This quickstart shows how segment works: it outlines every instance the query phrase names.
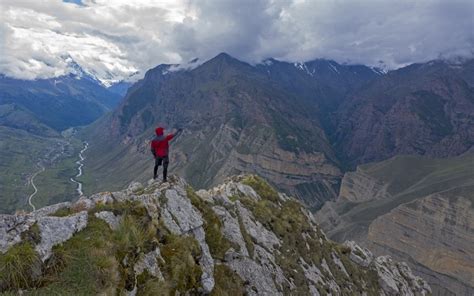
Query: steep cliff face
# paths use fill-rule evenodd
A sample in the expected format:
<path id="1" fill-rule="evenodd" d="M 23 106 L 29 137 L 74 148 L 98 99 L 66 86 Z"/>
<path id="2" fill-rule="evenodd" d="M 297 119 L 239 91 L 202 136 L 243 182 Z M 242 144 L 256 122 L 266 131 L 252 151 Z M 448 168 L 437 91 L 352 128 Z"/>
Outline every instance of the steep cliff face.
<path id="1" fill-rule="evenodd" d="M 435 194 L 398 207 L 389 213 L 378 218 L 371 223 L 368 232 L 368 246 L 377 253 L 396 253 L 410 257 L 421 265 L 439 274 L 442 279 L 432 279 L 439 284 L 432 283 L 432 287 L 441 288 L 445 285 L 454 286 L 445 283 L 451 281 L 460 283 L 459 288 L 452 290 L 457 295 L 468 295 L 473 292 L 474 282 L 474 261 L 472 257 L 474 253 L 474 205 L 472 201 L 462 196 L 455 195 L 451 198 L 445 194 Z M 471 288 L 461 288 L 462 284 Z M 425 273 L 420 267 L 420 273 Z"/>
<path id="2" fill-rule="evenodd" d="M 407 264 L 394 262 L 389 256 L 375 257 L 367 250 L 350 241 L 340 245 L 328 240 L 311 215 L 298 201 L 276 191 L 261 179 L 254 176 L 239 176 L 227 180 L 221 185 L 210 190 L 194 192 L 182 179 L 172 177 L 171 182 L 162 184 L 151 182 L 145 187 L 138 183 L 132 183 L 125 191 L 105 192 L 82 198 L 76 202 L 53 205 L 28 214 L 0 215 L 0 290 L 12 292 L 22 290 L 22 294 L 92 294 L 161 295 L 190 294 L 233 295 L 352 295 L 356 294 L 377 295 L 427 295 L 431 290 L 424 280 L 413 275 Z"/>
<path id="3" fill-rule="evenodd" d="M 432 287 L 434 295 L 472 295 L 474 291 L 474 263 L 473 259 L 474 233 L 474 197 L 473 172 L 474 159 L 472 153 L 449 159 L 434 159 L 415 157 L 398 157 L 382 162 L 359 167 L 356 172 L 346 173 L 343 180 L 340 195 L 336 201 L 327 203 L 316 215 L 317 220 L 330 237 L 338 241 L 353 240 L 367 247 L 376 254 L 390 254 L 399 260 L 407 261 L 416 273 L 425 277 Z"/>

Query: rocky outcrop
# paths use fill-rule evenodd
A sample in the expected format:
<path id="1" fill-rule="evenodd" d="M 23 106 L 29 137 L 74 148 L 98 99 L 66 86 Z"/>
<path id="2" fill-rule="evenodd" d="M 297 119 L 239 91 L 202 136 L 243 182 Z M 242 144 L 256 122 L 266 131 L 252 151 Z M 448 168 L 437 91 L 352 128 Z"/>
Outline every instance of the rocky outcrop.
<path id="1" fill-rule="evenodd" d="M 51 256 L 52 252 L 51 251 L 53 246 L 57 245 L 66 241 L 71 238 L 73 234 L 85 228 L 87 224 L 88 213 L 85 211 L 80 212 L 80 213 L 66 217 L 50 217 L 48 216 L 42 217 L 37 220 L 37 224 L 39 228 L 39 233 L 41 237 L 40 243 L 36 246 L 36 250 L 39 254 L 43 262 L 47 260 Z"/>
<path id="2" fill-rule="evenodd" d="M 315 221 L 314 217 L 297 201 L 276 191 L 260 178 L 253 176 L 238 176 L 227 180 L 221 185 L 207 191 L 194 192 L 182 179 L 171 177 L 168 183 L 149 182 L 147 187 L 135 182 L 123 191 L 102 193 L 82 198 L 76 202 L 23 215 L 1 216 L 0 231 L 8 234 L 1 237 L 2 252 L 0 261 L 19 267 L 5 271 L 8 276 L 0 276 L 0 288 L 5 290 L 34 289 L 40 293 L 60 288 L 61 293 L 84 294 L 108 294 L 116 292 L 133 295 L 164 293 L 168 294 L 205 294 L 232 291 L 239 295 L 309 295 L 342 294 L 425 295 L 430 294 L 430 288 L 422 279 L 414 276 L 407 265 L 395 262 L 388 257 L 376 257 L 353 242 L 340 245 L 328 240 Z M 31 249 L 43 263 L 34 265 L 38 275 L 33 279 L 27 276 L 25 281 L 14 281 L 18 272 L 29 272 L 29 261 L 21 261 L 34 256 Z M 64 279 L 72 268 L 77 274 L 87 270 L 83 276 Z M 23 256 L 12 256 L 19 252 L 24 252 Z"/>
<path id="3" fill-rule="evenodd" d="M 432 292 L 427 283 L 420 277 L 414 275 L 406 263 L 395 262 L 390 256 L 385 256 L 375 257 L 368 249 L 360 247 L 353 241 L 347 241 L 343 244 L 351 249 L 350 259 L 363 266 L 369 266 L 373 264 L 379 276 L 379 283 L 383 290 L 385 295 L 425 295 Z"/>
<path id="4" fill-rule="evenodd" d="M 71 238 L 73 234 L 85 228 L 87 224 L 87 212 L 83 211 L 74 215 L 66 217 L 52 217 L 48 215 L 71 205 L 70 203 L 61 203 L 55 205 L 49 206 L 38 210 L 28 214 L 10 215 L 0 215 L 0 253 L 6 253 L 10 247 L 21 242 L 25 235 L 32 227 L 37 227 L 38 234 L 41 238 L 40 242 L 36 245 L 36 249 L 42 261 L 46 260 L 50 257 L 53 246 L 57 245 Z"/>
<path id="5" fill-rule="evenodd" d="M 103 212 L 98 212 L 94 214 L 97 218 L 104 220 L 110 227 L 112 230 L 116 230 L 119 226 L 121 219 L 120 217 L 115 216 L 112 212 L 108 211 L 101 211 Z"/>

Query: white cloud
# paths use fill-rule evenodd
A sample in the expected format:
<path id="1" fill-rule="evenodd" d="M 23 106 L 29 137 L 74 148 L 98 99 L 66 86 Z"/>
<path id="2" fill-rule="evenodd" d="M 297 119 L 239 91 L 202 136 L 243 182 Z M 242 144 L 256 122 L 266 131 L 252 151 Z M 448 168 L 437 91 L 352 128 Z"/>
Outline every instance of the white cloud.
<path id="1" fill-rule="evenodd" d="M 161 63 L 177 63 L 186 62 L 196 57 L 204 60 L 224 51 L 243 60 L 254 62 L 270 57 L 291 61 L 302 61 L 321 57 L 334 59 L 339 62 L 362 63 L 375 66 L 382 60 L 388 67 L 395 68 L 409 63 L 424 61 L 444 56 L 472 55 L 474 46 L 474 2 L 469 0 L 437 1 L 420 0 L 415 1 L 367 0 L 342 1 L 318 0 L 238 0 L 84 0 L 82 6 L 57 0 L 32 1 L 22 0 L 2 0 L 2 22 L 0 26 L 0 72 L 15 77 L 28 79 L 58 76 L 69 72 L 67 57 L 71 57 L 84 68 L 104 80 L 117 80 L 125 78 L 137 71 L 143 72 Z"/>

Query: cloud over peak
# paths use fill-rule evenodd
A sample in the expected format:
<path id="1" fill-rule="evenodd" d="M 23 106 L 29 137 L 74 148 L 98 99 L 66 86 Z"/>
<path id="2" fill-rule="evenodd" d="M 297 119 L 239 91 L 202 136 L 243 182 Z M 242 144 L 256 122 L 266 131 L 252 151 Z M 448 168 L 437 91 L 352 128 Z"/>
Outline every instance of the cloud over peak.
<path id="1" fill-rule="evenodd" d="M 415 62 L 420 62 L 442 57 L 461 56 L 472 56 L 474 45 L 474 3 L 468 0 L 438 1 L 415 1 L 367 0 L 363 1 L 283 0 L 196 0 L 90 0 L 61 2 L 56 0 L 35 1 L 17 0 L 2 0 L 2 22 L 0 26 L 0 73 L 23 79 L 43 78 L 63 75 L 71 72 L 67 58 L 71 58 L 85 69 L 102 80 L 110 82 L 127 78 L 138 71 L 142 73 L 148 69 L 160 63 L 181 63 L 197 57 L 204 61 L 223 51 L 248 62 L 255 63 L 270 57 L 290 61 L 305 61 L 317 58 L 328 58 L 341 62 L 377 65 L 382 61 L 389 69 Z"/>

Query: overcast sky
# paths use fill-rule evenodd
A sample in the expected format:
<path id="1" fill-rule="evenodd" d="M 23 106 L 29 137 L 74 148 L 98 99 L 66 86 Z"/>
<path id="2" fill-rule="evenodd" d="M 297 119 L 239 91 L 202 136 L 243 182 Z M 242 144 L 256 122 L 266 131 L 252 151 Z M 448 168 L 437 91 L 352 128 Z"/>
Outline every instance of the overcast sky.
<path id="1" fill-rule="evenodd" d="M 124 78 L 138 71 L 143 74 L 146 70 L 162 63 L 182 63 L 197 57 L 204 61 L 221 52 L 226 52 L 244 61 L 255 63 L 270 57 L 288 61 L 305 61 L 317 58 L 330 58 L 342 63 L 359 63 L 375 66 L 383 63 L 390 68 L 396 68 L 410 63 L 425 61 L 441 57 L 472 56 L 474 47 L 474 0 L 425 1 L 365 0 L 332 1 L 314 0 L 82 0 L 69 0 L 65 2 L 57 0 L 0 0 L 0 73 L 19 78 L 30 79 L 51 77 L 65 74 L 71 71 L 72 60 L 104 80 L 115 80 Z"/>

